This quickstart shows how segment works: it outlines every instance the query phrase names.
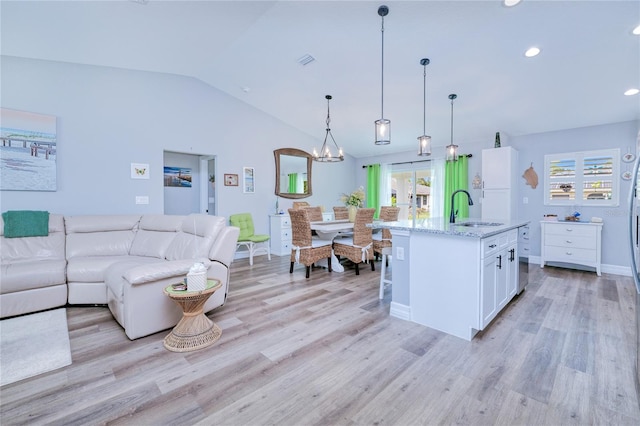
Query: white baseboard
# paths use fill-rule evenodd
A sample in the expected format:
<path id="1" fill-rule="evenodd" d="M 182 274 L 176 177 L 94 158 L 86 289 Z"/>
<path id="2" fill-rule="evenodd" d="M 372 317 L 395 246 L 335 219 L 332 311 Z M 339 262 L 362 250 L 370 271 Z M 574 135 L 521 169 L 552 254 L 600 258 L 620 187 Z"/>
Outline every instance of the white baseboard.
<path id="1" fill-rule="evenodd" d="M 632 276 L 631 267 L 629 266 L 614 265 L 608 264 L 601 264 L 601 272 L 611 274 L 625 276 Z M 538 266 L 540 265 L 541 260 L 540 256 L 529 256 L 529 264 L 534 264 Z M 586 270 L 593 270 L 586 267 L 581 267 L 580 265 L 576 265 L 575 269 Z"/>
<path id="2" fill-rule="evenodd" d="M 397 303 L 392 301 L 390 304 L 390 316 L 409 321 L 411 321 L 411 310 L 410 306 L 405 305 Z"/>

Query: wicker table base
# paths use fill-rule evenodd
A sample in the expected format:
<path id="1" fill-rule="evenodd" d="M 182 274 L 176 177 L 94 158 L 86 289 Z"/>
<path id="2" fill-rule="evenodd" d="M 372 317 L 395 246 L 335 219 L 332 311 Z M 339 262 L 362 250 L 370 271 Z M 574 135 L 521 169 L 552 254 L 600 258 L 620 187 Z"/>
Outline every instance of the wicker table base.
<path id="1" fill-rule="evenodd" d="M 216 342 L 220 337 L 222 333 L 221 329 L 203 313 L 203 309 L 206 302 L 209 298 L 217 289 L 221 287 L 221 283 L 216 280 L 208 280 L 205 290 L 192 292 L 184 291 L 174 291 L 169 285 L 164 291 L 171 298 L 183 309 L 183 317 L 170 333 L 164 340 L 164 347 L 170 351 L 179 352 L 186 352 L 201 349 L 209 346 Z"/>

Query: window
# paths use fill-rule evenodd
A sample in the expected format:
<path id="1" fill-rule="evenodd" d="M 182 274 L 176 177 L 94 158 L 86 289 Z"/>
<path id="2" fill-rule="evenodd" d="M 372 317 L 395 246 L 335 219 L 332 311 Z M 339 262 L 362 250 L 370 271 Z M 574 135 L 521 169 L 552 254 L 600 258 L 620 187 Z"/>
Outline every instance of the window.
<path id="1" fill-rule="evenodd" d="M 602 206 L 619 206 L 619 149 L 608 149 L 595 151 L 545 155 L 545 205 L 579 205 Z"/>

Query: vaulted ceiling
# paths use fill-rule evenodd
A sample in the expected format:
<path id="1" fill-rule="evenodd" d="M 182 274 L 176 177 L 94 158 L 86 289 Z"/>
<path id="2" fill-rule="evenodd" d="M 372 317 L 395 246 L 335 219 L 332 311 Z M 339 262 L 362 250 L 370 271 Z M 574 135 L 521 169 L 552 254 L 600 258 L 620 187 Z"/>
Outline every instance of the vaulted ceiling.
<path id="1" fill-rule="evenodd" d="M 451 140 L 451 105 L 447 95 L 457 93 L 454 109 L 454 140 L 459 144 L 493 140 L 496 130 L 506 137 L 640 119 L 640 95 L 624 96 L 625 89 L 640 87 L 640 36 L 631 33 L 640 23 L 640 1 L 547 1 L 525 0 L 513 8 L 499 1 L 121 1 L 1 1 L 1 53 L 5 55 L 184 75 L 197 78 L 322 141 L 325 135 L 326 95 L 331 95 L 331 132 L 347 153 L 358 157 L 414 150 L 423 127 L 423 68 L 419 60 L 427 57 L 426 131 L 433 139 L 435 153 Z M 391 120 L 391 145 L 374 146 L 374 120 L 381 118 L 381 19 L 376 10 L 383 3 L 391 10 L 384 20 L 384 116 Z M 541 55 L 526 59 L 523 51 L 532 46 L 540 47 Z M 305 66 L 297 61 L 307 54 L 316 59 Z"/>

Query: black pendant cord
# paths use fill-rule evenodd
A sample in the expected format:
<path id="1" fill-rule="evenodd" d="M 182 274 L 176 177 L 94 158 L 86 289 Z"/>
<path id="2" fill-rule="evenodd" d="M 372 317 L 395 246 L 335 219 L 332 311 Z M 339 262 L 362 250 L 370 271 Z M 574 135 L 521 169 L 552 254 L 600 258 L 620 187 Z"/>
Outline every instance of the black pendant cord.
<path id="1" fill-rule="evenodd" d="M 424 65 L 423 82 L 423 135 L 426 135 L 426 64 Z"/>
<path id="2" fill-rule="evenodd" d="M 381 118 L 384 119 L 384 16 L 381 16 L 382 25 L 381 26 L 381 41 L 382 39 L 381 48 L 381 59 L 382 57 L 381 64 Z"/>

